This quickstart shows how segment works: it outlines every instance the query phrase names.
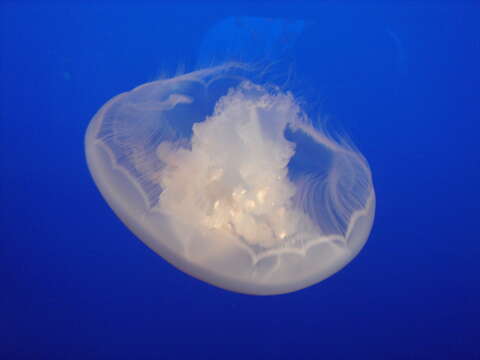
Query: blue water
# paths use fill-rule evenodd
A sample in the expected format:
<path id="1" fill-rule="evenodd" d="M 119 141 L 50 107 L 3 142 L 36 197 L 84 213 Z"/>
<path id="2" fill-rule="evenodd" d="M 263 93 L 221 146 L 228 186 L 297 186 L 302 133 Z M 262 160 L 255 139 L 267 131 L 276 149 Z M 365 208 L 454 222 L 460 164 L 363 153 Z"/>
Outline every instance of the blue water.
<path id="1" fill-rule="evenodd" d="M 388 4 L 278 3 L 248 2 L 232 4 L 121 2 L 9 2 L 0 4 L 0 359 L 480 359 L 480 237 L 478 229 L 480 210 L 480 148 L 480 6 L 474 2 L 444 2 L 422 1 Z M 363 251 L 346 268 L 315 286 L 288 295 L 261 297 L 242 295 L 218 289 L 174 269 L 133 236 L 103 201 L 86 167 L 83 144 L 84 132 L 91 117 L 109 98 L 147 81 L 193 69 L 206 55 L 200 53 L 208 33 L 226 18 L 237 17 L 272 18 L 305 24 L 287 47 L 297 64 L 292 76 L 298 89 L 305 82 L 304 97 L 314 100 L 315 110 L 327 115 L 330 127 L 349 134 L 371 165 L 377 197 L 377 211 L 373 231 Z"/>

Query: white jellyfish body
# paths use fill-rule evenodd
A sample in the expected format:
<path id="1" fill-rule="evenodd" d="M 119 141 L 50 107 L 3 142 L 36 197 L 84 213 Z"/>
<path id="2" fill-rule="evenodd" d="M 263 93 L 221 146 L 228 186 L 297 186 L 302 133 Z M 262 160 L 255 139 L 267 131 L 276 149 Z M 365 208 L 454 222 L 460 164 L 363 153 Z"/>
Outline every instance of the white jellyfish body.
<path id="1" fill-rule="evenodd" d="M 292 94 L 271 86 L 252 83 L 251 70 L 246 65 L 231 63 L 167 79 L 148 83 L 115 97 L 103 106 L 91 121 L 86 134 L 86 152 L 88 165 L 95 182 L 112 209 L 143 242 L 174 266 L 199 279 L 228 290 L 251 294 L 275 294 L 291 292 L 321 281 L 343 267 L 360 251 L 367 239 L 373 223 L 375 199 L 370 170 L 364 157 L 348 143 L 334 140 L 311 123 Z"/>

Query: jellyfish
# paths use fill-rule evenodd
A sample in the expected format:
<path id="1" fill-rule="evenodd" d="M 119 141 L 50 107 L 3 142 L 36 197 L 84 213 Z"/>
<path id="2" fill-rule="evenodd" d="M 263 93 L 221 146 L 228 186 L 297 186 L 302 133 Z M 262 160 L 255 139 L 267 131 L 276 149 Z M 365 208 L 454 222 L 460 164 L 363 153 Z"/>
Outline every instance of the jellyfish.
<path id="1" fill-rule="evenodd" d="M 247 294 L 270 295 L 293 292 L 319 282 L 340 270 L 358 254 L 368 238 L 374 220 L 375 196 L 370 168 L 365 158 L 350 141 L 330 135 L 309 116 L 293 93 L 262 78 L 262 71 L 254 64 L 237 61 L 227 62 L 144 84 L 111 99 L 97 113 L 89 123 L 85 139 L 85 148 L 88 167 L 97 186 L 110 207 L 130 230 L 149 247 L 173 266 L 196 278 L 224 289 Z"/>

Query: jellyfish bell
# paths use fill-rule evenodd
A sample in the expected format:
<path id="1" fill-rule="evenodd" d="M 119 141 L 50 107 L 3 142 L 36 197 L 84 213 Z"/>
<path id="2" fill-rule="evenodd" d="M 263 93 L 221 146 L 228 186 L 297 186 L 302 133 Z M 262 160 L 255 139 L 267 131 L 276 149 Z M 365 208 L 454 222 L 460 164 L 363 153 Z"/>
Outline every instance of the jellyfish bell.
<path id="1" fill-rule="evenodd" d="M 175 77 L 151 82 L 115 97 L 105 104 L 92 119 L 86 133 L 85 146 L 88 165 L 97 186 L 112 209 L 135 235 L 172 265 L 196 278 L 225 289 L 248 294 L 277 294 L 295 291 L 319 282 L 342 268 L 356 256 L 367 240 L 374 219 L 375 199 L 370 169 L 364 157 L 347 141 L 333 138 L 314 125 L 293 94 L 278 87 L 261 81 L 258 69 L 242 63 L 227 63 Z"/>

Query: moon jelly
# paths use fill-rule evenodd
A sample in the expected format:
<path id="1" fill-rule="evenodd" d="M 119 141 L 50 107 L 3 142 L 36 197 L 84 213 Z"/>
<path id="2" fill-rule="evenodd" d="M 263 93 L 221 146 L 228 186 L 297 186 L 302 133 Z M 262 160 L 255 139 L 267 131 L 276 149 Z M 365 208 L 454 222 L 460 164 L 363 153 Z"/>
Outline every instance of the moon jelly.
<path id="1" fill-rule="evenodd" d="M 257 70 L 243 63 L 227 63 L 175 77 L 147 83 L 113 98 L 102 107 L 90 122 L 86 135 L 86 151 L 88 166 L 97 185 L 108 204 L 137 237 L 174 266 L 197 278 L 222 288 L 247 294 L 277 294 L 291 292 L 319 282 L 345 266 L 362 248 L 370 232 L 374 216 L 375 198 L 369 167 L 364 157 L 348 141 L 335 139 L 313 124 L 293 94 L 275 86 L 255 81 Z"/>

